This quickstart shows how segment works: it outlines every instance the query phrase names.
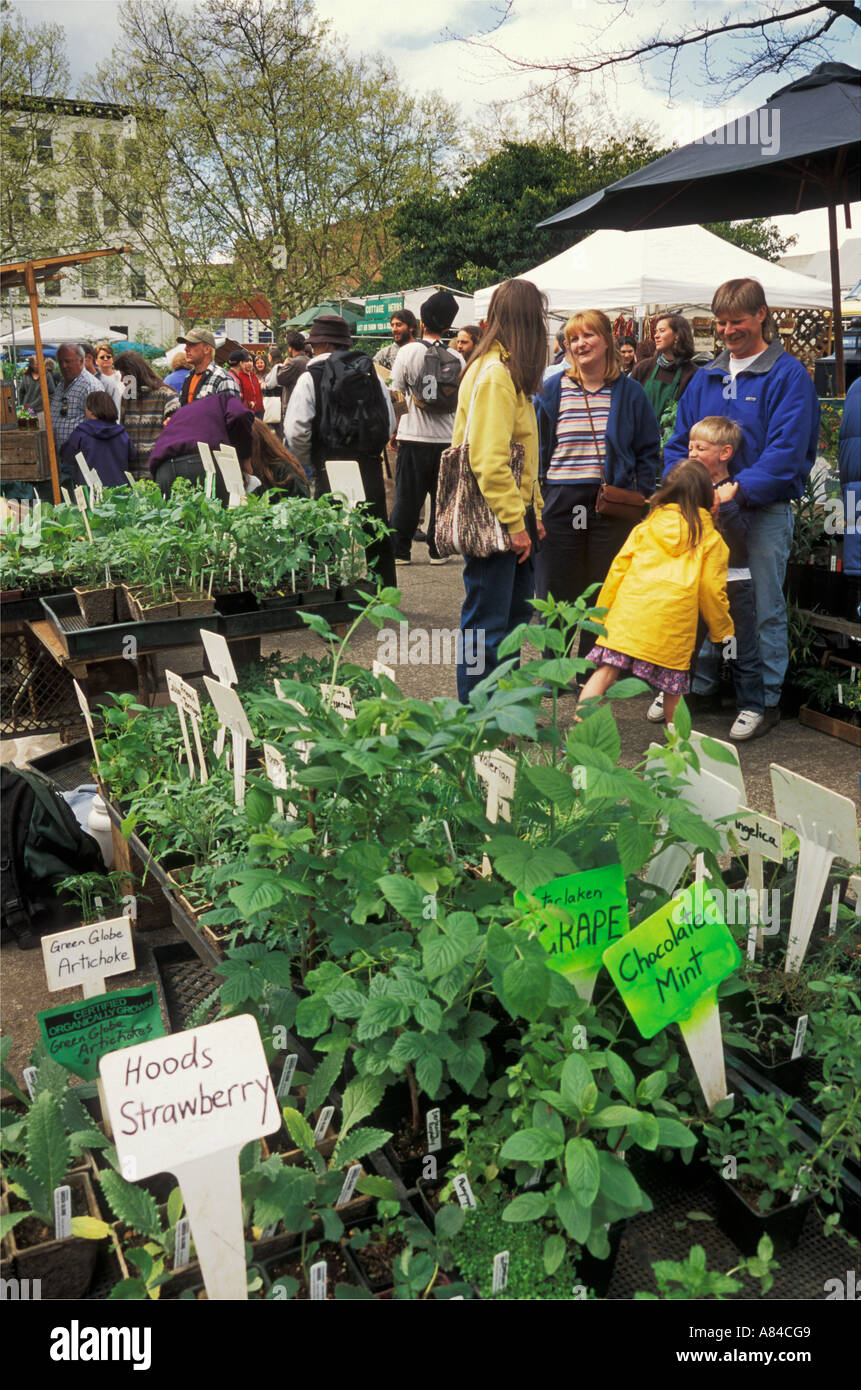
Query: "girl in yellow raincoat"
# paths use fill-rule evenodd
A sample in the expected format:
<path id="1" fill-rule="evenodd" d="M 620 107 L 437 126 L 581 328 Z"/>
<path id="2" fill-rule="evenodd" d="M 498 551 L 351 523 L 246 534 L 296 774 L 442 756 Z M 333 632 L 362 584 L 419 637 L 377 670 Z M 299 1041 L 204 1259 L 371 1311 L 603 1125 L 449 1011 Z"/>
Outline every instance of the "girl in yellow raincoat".
<path id="1" fill-rule="evenodd" d="M 728 547 L 713 525 L 712 515 L 718 505 L 709 472 L 696 458 L 681 461 L 668 476 L 665 484 L 650 500 L 650 515 L 635 527 L 614 560 L 595 604 L 609 610 L 604 620 L 607 636 L 598 640 L 587 656 L 597 667 L 584 686 L 581 701 L 604 695 L 624 671 L 663 691 L 666 721 L 671 724 L 679 698 L 690 690 L 689 668 L 694 649 L 700 612 L 708 627 L 710 638 L 715 644 L 734 634 L 726 591 Z"/>

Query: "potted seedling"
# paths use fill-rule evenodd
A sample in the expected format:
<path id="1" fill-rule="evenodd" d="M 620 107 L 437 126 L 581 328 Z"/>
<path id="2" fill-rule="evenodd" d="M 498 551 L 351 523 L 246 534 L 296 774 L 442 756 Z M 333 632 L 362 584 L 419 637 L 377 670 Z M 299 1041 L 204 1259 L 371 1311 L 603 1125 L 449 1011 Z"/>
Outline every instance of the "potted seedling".
<path id="1" fill-rule="evenodd" d="M 170 1296 L 175 1297 L 201 1280 L 198 1261 L 188 1258 L 178 1268 L 174 1263 L 177 1252 L 177 1225 L 183 1214 L 183 1199 L 179 1187 L 173 1187 L 164 1206 L 160 1208 L 152 1194 L 137 1184 L 128 1182 L 112 1168 L 106 1168 L 99 1176 L 101 1191 L 117 1223 L 116 1233 L 125 1262 L 138 1272 L 122 1280 L 111 1292 L 111 1299 L 159 1299 L 164 1285 L 170 1284 Z M 188 1254 L 193 1255 L 193 1247 L 189 1241 Z"/>
<path id="2" fill-rule="evenodd" d="M 793 1103 L 791 1098 L 764 1094 L 749 1097 L 744 1109 L 734 1114 L 729 1124 L 709 1124 L 705 1127 L 712 1164 L 718 1169 L 718 1224 L 743 1254 L 755 1254 L 761 1236 L 768 1235 L 777 1254 L 796 1247 L 818 1182 L 813 1172 L 815 1159 L 800 1146 L 798 1129 L 787 1119 Z"/>
<path id="3" fill-rule="evenodd" d="M 87 1293 L 95 1267 L 99 1242 L 110 1234 L 110 1226 L 101 1220 L 89 1175 L 86 1171 L 69 1172 L 74 1149 L 57 1098 L 48 1089 L 38 1093 L 26 1117 L 25 1167 L 10 1167 L 5 1173 L 7 1211 L 2 1218 L 5 1252 L 13 1259 L 19 1279 L 40 1280 L 43 1298 L 79 1299 Z M 70 1233 L 57 1236 L 57 1226 Z"/>
<path id="4" fill-rule="evenodd" d="M 743 1280 L 733 1277 L 739 1274 L 758 1281 L 760 1296 L 765 1296 L 774 1285 L 774 1273 L 780 1266 L 774 1258 L 772 1242 L 766 1234 L 760 1238 L 754 1257 L 742 1258 L 735 1267 L 725 1273 L 707 1270 L 706 1251 L 699 1245 L 692 1246 L 685 1261 L 656 1261 L 651 1264 L 659 1292 L 637 1292 L 634 1296 L 635 1301 L 671 1301 L 707 1299 L 721 1301 L 725 1298 L 739 1296 L 745 1289 Z"/>

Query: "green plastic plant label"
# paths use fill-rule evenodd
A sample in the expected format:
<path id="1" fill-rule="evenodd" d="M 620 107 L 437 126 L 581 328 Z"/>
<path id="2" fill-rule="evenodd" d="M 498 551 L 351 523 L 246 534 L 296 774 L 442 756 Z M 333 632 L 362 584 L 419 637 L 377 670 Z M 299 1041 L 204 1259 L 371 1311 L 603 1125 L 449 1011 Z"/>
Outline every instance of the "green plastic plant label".
<path id="1" fill-rule="evenodd" d="M 737 968 L 741 960 L 739 949 L 724 922 L 718 900 L 702 882 L 692 885 L 603 952 L 603 960 L 642 1036 L 649 1040 L 669 1024 L 691 1017 L 700 1001 L 715 1000 L 717 985 Z"/>
<path id="2" fill-rule="evenodd" d="M 539 900 L 542 909 L 532 914 L 526 925 L 542 923 L 536 934 L 549 955 L 549 967 L 563 974 L 598 972 L 604 951 L 629 932 L 628 903 L 624 871 L 619 863 L 575 874 L 564 876 L 534 890 L 529 896 Z M 519 890 L 515 894 L 515 906 L 528 908 L 528 897 Z"/>
<path id="3" fill-rule="evenodd" d="M 102 1056 L 123 1047 L 165 1036 L 156 988 L 154 984 L 145 987 L 100 995 L 79 1004 L 58 1006 L 38 1013 L 37 1018 L 50 1055 L 58 1062 L 79 1077 L 90 1081 L 98 1078 L 98 1063 Z"/>

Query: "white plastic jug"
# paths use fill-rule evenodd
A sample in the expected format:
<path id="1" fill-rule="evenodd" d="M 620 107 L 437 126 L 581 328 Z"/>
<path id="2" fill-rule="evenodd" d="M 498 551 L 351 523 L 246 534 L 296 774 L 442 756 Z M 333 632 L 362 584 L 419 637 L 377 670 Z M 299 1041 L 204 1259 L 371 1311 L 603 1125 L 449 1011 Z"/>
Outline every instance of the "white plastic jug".
<path id="1" fill-rule="evenodd" d="M 113 862 L 114 854 L 112 827 L 103 799 L 98 794 L 94 797 L 87 823 L 88 833 L 97 841 L 106 867 L 110 868 Z"/>

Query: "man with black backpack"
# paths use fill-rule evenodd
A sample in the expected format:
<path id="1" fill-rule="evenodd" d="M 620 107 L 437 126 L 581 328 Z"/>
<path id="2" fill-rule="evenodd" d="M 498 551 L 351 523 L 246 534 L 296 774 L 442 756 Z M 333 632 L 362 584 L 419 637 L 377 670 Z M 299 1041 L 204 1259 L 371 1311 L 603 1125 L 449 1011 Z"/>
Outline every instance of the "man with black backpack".
<path id="1" fill-rule="evenodd" d="M 403 395 L 408 408 L 398 424 L 398 453 L 396 479 L 396 497 L 391 521 L 395 532 L 395 556 L 398 564 L 410 564 L 411 545 L 425 496 L 430 496 L 430 513 L 427 528 L 428 546 L 431 565 L 446 563 L 436 549 L 434 538 L 436 495 L 441 455 L 450 446 L 457 404 L 459 378 L 465 364 L 461 354 L 443 346 L 440 336 L 449 329 L 458 312 L 457 300 L 448 290 L 439 290 L 421 305 L 421 338 L 401 347 L 395 360 L 390 384 L 392 391 Z"/>
<path id="2" fill-rule="evenodd" d="M 389 525 L 383 474 L 383 451 L 395 428 L 395 417 L 389 394 L 367 354 L 353 349 L 348 322 L 338 315 L 322 315 L 312 323 L 307 340 L 314 354 L 308 369 L 300 375 L 291 394 L 284 420 L 284 440 L 313 481 L 314 497 L 332 491 L 326 468 L 327 460 L 349 459 L 358 462 L 368 512 Z M 385 586 L 395 585 L 394 553 L 390 535 L 368 547 L 368 565 Z"/>

